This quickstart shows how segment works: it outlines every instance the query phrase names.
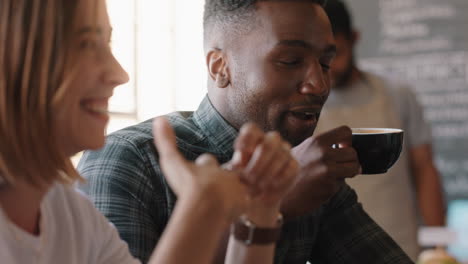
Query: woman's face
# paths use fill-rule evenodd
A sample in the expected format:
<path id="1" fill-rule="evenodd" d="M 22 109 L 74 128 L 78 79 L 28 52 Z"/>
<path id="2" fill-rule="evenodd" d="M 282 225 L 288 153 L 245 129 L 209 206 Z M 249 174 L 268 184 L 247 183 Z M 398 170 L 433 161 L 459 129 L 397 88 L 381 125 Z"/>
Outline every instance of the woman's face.
<path id="1" fill-rule="evenodd" d="M 73 34 L 70 50 L 72 55 L 71 67 L 66 68 L 64 80 L 70 80 L 64 99 L 64 103 L 54 111 L 55 123 L 57 129 L 58 141 L 67 155 L 72 155 L 84 149 L 95 149 L 103 146 L 105 139 L 105 129 L 109 119 L 108 108 L 108 102 L 113 93 L 114 88 L 128 81 L 128 75 L 114 57 L 110 49 L 111 28 L 107 11 L 105 0 L 80 0 L 78 3 L 76 19 L 74 23 Z"/>

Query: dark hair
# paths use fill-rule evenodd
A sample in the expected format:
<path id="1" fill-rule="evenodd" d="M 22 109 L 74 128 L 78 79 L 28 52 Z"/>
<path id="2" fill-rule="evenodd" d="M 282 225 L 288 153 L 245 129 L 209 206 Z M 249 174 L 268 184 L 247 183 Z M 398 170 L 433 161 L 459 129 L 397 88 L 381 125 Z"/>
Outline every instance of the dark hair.
<path id="1" fill-rule="evenodd" d="M 245 22 L 246 18 L 250 18 L 255 10 L 255 4 L 262 1 L 292 1 L 290 0 L 205 0 L 204 15 L 203 23 L 205 31 L 205 36 L 207 33 L 207 29 L 211 26 L 218 24 L 219 25 L 227 25 L 228 23 L 230 29 L 237 31 L 248 28 L 247 26 L 242 23 Z M 313 3 L 316 3 L 324 7 L 327 1 L 328 0 L 301 0 L 304 1 L 309 1 Z"/>
<path id="2" fill-rule="evenodd" d="M 329 17 L 332 27 L 334 34 L 344 34 L 349 40 L 352 36 L 353 28 L 352 21 L 352 17 L 346 5 L 343 1 L 339 0 L 329 0 L 325 8 L 325 11 Z"/>

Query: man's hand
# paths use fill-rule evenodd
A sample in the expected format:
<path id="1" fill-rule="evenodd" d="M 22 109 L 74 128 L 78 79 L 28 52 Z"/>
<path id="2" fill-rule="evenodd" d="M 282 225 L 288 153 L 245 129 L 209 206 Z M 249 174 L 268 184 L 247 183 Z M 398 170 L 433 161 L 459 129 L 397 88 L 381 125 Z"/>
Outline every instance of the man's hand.
<path id="1" fill-rule="evenodd" d="M 299 163 L 300 168 L 299 179 L 296 184 L 288 193 L 283 201 L 281 208 L 282 212 L 288 217 L 294 217 L 303 215 L 316 209 L 326 202 L 337 193 L 346 178 L 351 178 L 360 173 L 361 168 L 358 159 L 357 154 L 351 146 L 352 142 L 351 128 L 343 126 L 314 137 L 309 138 L 299 145 L 292 149 L 292 154 Z"/>
<path id="2" fill-rule="evenodd" d="M 291 154 L 291 146 L 276 132 L 271 132 L 265 133 L 255 125 L 251 124 L 246 124 L 241 128 L 240 133 L 234 145 L 235 153 L 230 164 L 235 169 L 242 171 L 242 180 L 248 185 L 252 198 L 252 202 L 246 215 L 257 224 L 272 225 L 276 224 L 276 222 L 282 200 L 286 194 L 294 184 L 297 178 L 298 172 L 298 164 Z"/>

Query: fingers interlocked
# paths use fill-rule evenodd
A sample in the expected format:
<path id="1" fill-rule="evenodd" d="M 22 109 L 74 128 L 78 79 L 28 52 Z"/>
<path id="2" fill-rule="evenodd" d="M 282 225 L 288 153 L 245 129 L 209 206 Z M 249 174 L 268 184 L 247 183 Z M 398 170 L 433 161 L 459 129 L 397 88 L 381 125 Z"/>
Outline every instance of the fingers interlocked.
<path id="1" fill-rule="evenodd" d="M 283 140 L 278 132 L 269 132 L 265 133 L 256 126 L 251 124 L 247 124 L 241 129 L 240 134 L 235 144 L 235 152 L 232 163 L 236 163 L 235 167 L 242 169 L 243 181 L 248 184 L 252 195 L 265 194 L 277 201 L 281 200 L 283 194 L 289 189 L 297 175 L 298 169 L 298 164 L 291 154 L 291 148 L 290 144 Z"/>

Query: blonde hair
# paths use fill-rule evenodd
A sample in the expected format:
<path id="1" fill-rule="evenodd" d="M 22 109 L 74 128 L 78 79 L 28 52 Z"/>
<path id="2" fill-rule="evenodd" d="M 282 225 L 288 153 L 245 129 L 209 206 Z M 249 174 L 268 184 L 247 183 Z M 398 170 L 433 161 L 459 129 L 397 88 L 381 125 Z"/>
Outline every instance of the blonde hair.
<path id="1" fill-rule="evenodd" d="M 55 114 L 53 109 L 62 102 L 67 87 L 66 82 L 69 76 L 65 76 L 65 69 L 70 60 L 70 43 L 72 38 L 74 17 L 77 7 L 77 0 L 0 0 L 0 175 L 7 184 L 14 185 L 16 181 L 20 180 L 38 187 L 45 184 L 49 184 L 57 180 L 64 183 L 70 183 L 81 178 L 74 168 L 67 154 L 63 153 L 57 143 L 53 119 Z"/>

